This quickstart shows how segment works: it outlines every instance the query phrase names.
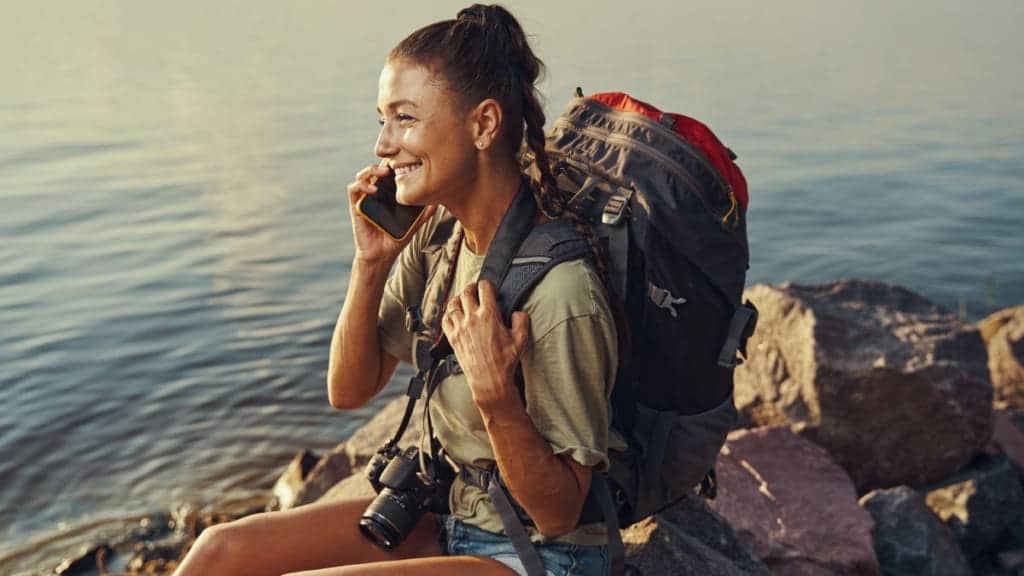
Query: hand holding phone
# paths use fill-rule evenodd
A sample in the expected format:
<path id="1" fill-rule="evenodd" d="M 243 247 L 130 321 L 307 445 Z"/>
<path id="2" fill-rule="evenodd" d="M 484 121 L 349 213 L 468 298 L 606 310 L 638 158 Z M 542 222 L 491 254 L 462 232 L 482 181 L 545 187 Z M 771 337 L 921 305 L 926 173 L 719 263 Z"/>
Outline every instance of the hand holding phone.
<path id="1" fill-rule="evenodd" d="M 384 233 L 395 242 L 401 243 L 409 236 L 425 213 L 425 206 L 410 206 L 399 204 L 396 198 L 396 186 L 394 172 L 390 170 L 387 175 L 379 177 L 371 177 L 370 183 L 376 186 L 377 190 L 375 194 L 367 194 L 360 198 L 356 205 L 356 210 L 358 214 Z M 379 166 L 387 167 L 386 161 L 382 161 Z"/>

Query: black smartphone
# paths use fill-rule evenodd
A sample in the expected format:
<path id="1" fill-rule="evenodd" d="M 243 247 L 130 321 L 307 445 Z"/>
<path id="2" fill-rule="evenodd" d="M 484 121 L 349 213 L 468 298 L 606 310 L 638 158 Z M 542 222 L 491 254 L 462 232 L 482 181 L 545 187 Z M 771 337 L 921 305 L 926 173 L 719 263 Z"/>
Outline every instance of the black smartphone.
<path id="1" fill-rule="evenodd" d="M 376 179 L 371 182 L 377 186 L 377 193 L 366 195 L 357 202 L 356 207 L 357 212 L 364 218 L 397 242 L 402 242 L 410 233 L 424 212 L 426 206 L 411 206 L 398 204 L 396 197 L 396 185 L 393 171 L 389 171 L 387 175 Z"/>

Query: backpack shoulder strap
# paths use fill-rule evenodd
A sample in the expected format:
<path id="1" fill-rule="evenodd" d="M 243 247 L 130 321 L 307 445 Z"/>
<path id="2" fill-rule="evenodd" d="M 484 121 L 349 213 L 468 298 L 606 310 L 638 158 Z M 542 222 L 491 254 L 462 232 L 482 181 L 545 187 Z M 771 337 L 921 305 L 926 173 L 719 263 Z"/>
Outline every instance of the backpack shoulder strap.
<path id="1" fill-rule="evenodd" d="M 532 290 L 552 268 L 564 262 L 589 257 L 590 251 L 587 241 L 575 230 L 573 223 L 566 219 L 558 219 L 536 225 L 520 246 L 511 262 L 504 280 L 499 286 L 499 301 L 506 326 L 510 323 L 512 313 L 521 307 Z"/>

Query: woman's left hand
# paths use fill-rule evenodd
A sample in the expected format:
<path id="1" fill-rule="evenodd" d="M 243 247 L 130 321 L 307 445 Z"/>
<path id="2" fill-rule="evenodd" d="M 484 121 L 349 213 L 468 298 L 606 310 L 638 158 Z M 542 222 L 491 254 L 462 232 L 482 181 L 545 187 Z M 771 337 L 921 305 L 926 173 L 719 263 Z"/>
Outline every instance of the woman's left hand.
<path id="1" fill-rule="evenodd" d="M 466 377 L 475 401 L 479 408 L 486 408 L 520 399 L 514 377 L 522 353 L 527 343 L 529 334 L 529 317 L 524 311 L 513 312 L 511 329 L 504 327 L 497 301 L 497 293 L 492 283 L 485 280 L 470 284 L 457 296 L 448 303 L 442 322 L 442 328 Z"/>

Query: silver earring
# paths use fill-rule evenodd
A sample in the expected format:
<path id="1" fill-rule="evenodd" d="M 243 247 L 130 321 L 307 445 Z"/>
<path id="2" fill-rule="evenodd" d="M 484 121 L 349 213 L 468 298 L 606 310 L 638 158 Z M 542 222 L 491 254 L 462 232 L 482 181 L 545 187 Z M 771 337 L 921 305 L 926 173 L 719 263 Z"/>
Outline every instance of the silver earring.
<path id="1" fill-rule="evenodd" d="M 482 141 L 478 141 L 477 140 L 476 145 L 477 148 L 482 150 L 484 147 L 484 142 Z"/>

